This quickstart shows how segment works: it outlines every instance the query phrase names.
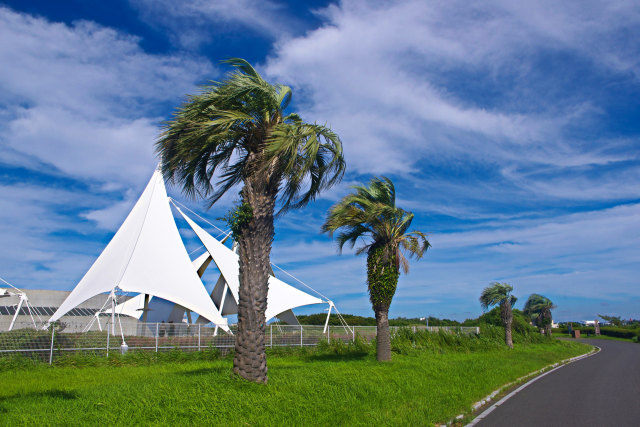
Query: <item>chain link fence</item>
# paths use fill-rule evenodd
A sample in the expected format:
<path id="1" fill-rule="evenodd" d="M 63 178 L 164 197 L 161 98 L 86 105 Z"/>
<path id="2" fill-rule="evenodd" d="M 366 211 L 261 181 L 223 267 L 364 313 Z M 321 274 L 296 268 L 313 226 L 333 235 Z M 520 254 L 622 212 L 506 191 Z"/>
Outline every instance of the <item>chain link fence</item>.
<path id="1" fill-rule="evenodd" d="M 12 331 L 0 332 L 0 357 L 18 354 L 51 362 L 56 357 L 69 352 L 82 352 L 108 356 L 110 352 L 147 351 L 159 352 L 178 349 L 184 351 L 199 351 L 211 348 L 226 350 L 234 348 L 237 328 L 234 324 L 230 328 L 233 335 L 213 326 L 197 324 L 173 323 L 138 323 L 135 332 L 126 333 L 121 329 L 107 324 L 102 331 L 79 332 L 74 330 L 58 330 L 54 327 L 47 330 L 36 330 L 33 325 L 21 324 L 15 325 Z M 376 326 L 338 326 L 330 325 L 325 332 L 324 326 L 271 324 L 266 327 L 264 344 L 268 347 L 316 346 L 319 342 L 335 340 L 346 342 L 355 340 L 357 336 L 370 342 L 376 335 Z M 431 332 L 470 333 L 479 334 L 479 327 L 438 327 L 412 326 L 413 331 L 424 330 Z M 391 327 L 391 333 L 395 334 L 400 327 Z"/>

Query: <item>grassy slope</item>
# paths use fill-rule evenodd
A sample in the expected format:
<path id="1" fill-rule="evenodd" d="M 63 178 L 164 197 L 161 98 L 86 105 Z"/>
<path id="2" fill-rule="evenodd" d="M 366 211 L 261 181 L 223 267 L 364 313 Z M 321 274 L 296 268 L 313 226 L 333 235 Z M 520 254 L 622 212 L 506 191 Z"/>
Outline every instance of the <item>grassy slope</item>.
<path id="1" fill-rule="evenodd" d="M 490 349 L 477 352 L 440 352 L 422 351 L 407 355 L 394 354 L 392 363 L 379 364 L 371 354 L 276 356 L 269 358 L 269 385 L 261 386 L 247 383 L 230 377 L 231 360 L 163 362 L 142 366 L 38 366 L 0 371 L 0 424 L 24 424 L 69 425 L 106 423 L 111 424 L 158 424 L 179 423 L 221 425 L 369 425 L 428 425 L 450 419 L 501 385 L 553 362 L 589 351 L 586 346 L 576 343 L 554 341 L 543 344 L 517 345 L 514 350 Z"/>

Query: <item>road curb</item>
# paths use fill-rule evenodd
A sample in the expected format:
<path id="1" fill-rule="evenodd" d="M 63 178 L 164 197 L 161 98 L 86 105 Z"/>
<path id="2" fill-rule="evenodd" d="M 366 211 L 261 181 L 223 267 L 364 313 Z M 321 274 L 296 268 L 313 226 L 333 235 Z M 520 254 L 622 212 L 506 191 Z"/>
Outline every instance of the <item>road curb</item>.
<path id="1" fill-rule="evenodd" d="M 531 379 L 486 409 L 465 426 L 470 427 L 474 426 L 510 398 L 534 382 L 560 368 L 574 362 L 597 354 L 602 349 L 594 345 L 592 350 L 588 353 L 560 361 L 528 374 L 502 386 L 481 400 L 471 406 L 474 411 L 480 408 L 490 402 L 503 391 L 531 377 Z M 453 421 L 458 421 L 464 419 L 464 413 L 456 417 Z"/>

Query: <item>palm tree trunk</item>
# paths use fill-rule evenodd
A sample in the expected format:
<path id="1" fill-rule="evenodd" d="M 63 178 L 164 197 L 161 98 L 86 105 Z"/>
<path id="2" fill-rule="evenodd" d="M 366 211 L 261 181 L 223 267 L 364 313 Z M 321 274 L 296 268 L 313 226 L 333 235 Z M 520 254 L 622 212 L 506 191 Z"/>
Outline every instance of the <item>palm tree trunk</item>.
<path id="1" fill-rule="evenodd" d="M 396 289 L 399 275 L 394 258 L 385 259 L 384 254 L 384 248 L 379 247 L 369 250 L 367 257 L 367 277 L 369 295 L 375 315 L 377 328 L 376 341 L 377 361 L 391 361 L 391 356 L 390 332 L 389 330 L 388 313 L 391 302 Z"/>
<path id="2" fill-rule="evenodd" d="M 545 333 L 547 337 L 551 337 L 552 335 L 552 316 L 549 309 L 549 311 L 546 313 L 547 321 L 545 324 Z"/>
<path id="3" fill-rule="evenodd" d="M 501 311 L 501 315 L 503 323 L 505 327 L 505 343 L 509 348 L 513 348 L 512 333 L 512 327 L 513 319 L 510 301 L 507 300 L 500 305 Z"/>
<path id="4" fill-rule="evenodd" d="M 390 332 L 388 317 L 389 306 L 383 306 L 379 305 L 374 307 L 377 328 L 376 341 L 376 353 L 378 361 L 391 361 L 391 355 Z"/>
<path id="5" fill-rule="evenodd" d="M 248 380 L 266 384 L 268 380 L 265 347 L 265 313 L 267 305 L 268 283 L 270 268 L 270 251 L 274 236 L 274 217 L 275 195 L 266 190 L 261 177 L 255 177 L 245 180 L 245 186 L 242 192 L 243 202 L 248 203 L 252 209 L 252 218 L 247 224 L 243 225 L 241 234 L 238 238 L 239 272 L 238 328 L 236 336 L 233 372 Z"/>
<path id="6" fill-rule="evenodd" d="M 505 328 L 505 341 L 506 345 L 510 348 L 513 348 L 512 333 L 512 322 L 509 322 Z"/>

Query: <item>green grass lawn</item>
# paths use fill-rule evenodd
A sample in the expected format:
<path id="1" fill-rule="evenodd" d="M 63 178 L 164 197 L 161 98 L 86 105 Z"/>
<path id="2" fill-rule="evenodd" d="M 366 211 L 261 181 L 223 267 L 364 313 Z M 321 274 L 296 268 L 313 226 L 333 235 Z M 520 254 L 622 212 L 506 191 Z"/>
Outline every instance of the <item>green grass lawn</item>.
<path id="1" fill-rule="evenodd" d="M 351 350 L 338 355 L 327 350 L 297 354 L 271 354 L 269 358 L 269 384 L 265 386 L 248 383 L 231 376 L 232 359 L 197 360 L 198 356 L 181 355 L 177 362 L 168 358 L 152 361 L 149 356 L 133 356 L 130 363 L 124 358 L 114 358 L 111 362 L 83 363 L 73 367 L 73 359 L 65 365 L 51 367 L 43 364 L 0 364 L 0 425 L 85 425 L 108 424 L 140 425 L 144 424 L 251 425 L 429 425 L 450 420 L 457 414 L 469 411 L 471 405 L 502 385 L 554 362 L 589 351 L 590 347 L 580 343 L 553 341 L 533 344 L 516 344 L 515 349 L 489 348 L 476 351 L 422 350 L 404 354 L 394 354 L 391 363 L 377 363 L 373 354 Z"/>

